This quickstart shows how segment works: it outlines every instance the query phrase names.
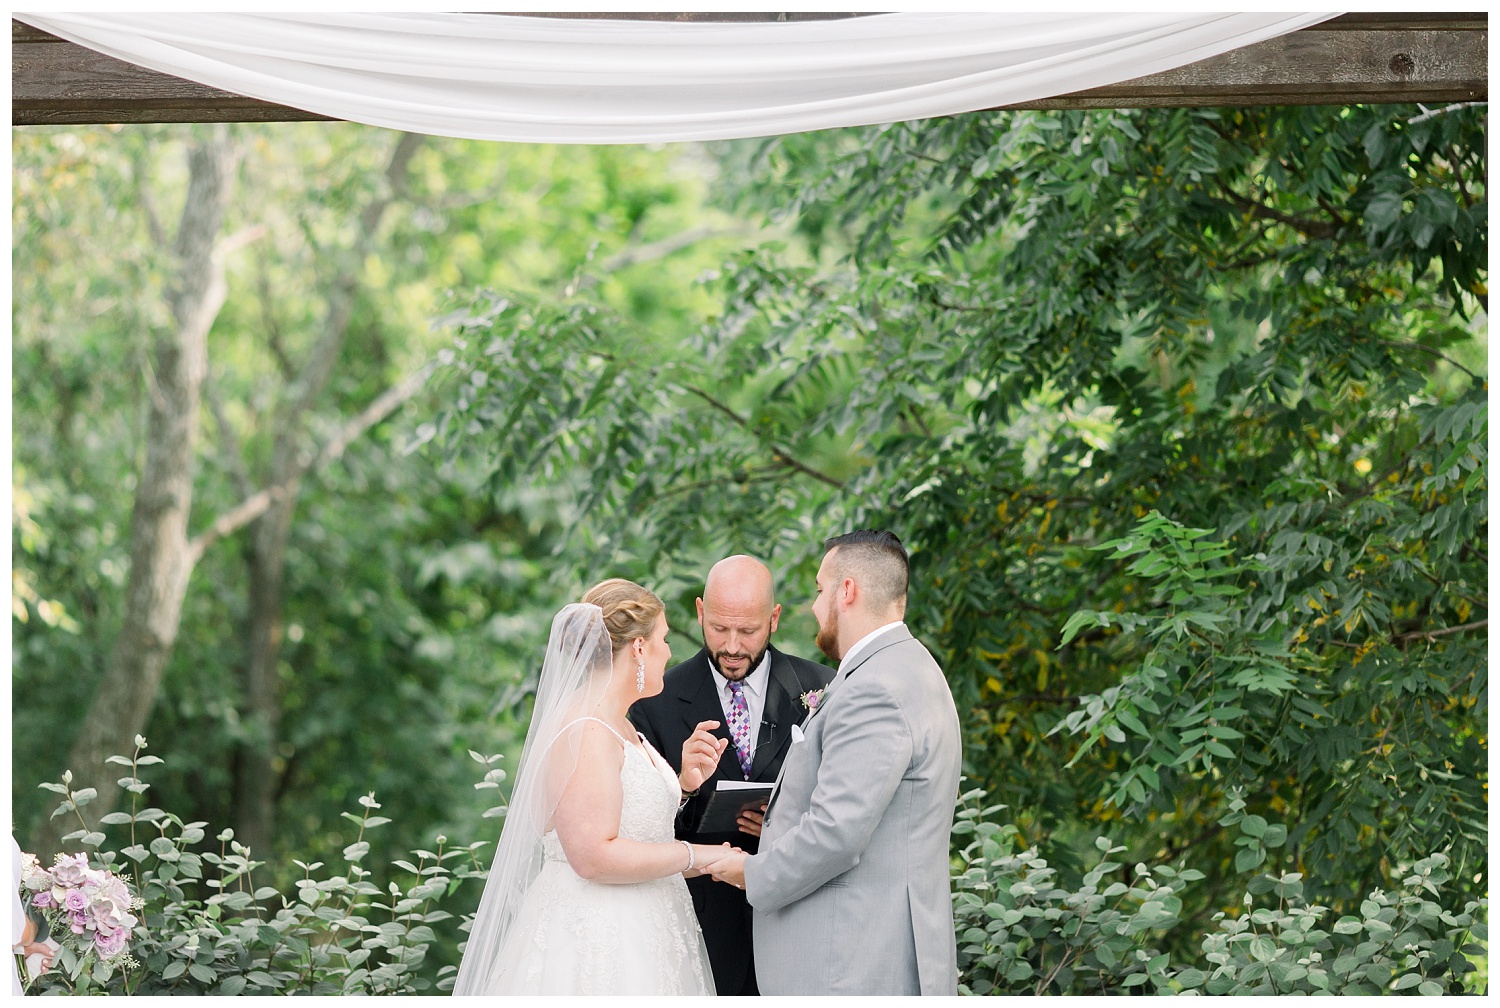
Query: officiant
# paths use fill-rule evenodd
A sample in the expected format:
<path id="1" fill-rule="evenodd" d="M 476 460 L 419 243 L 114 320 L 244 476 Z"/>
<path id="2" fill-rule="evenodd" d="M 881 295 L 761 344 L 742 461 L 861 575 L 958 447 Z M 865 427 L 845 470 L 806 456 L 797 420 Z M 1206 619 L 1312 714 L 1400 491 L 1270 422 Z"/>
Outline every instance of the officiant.
<path id="1" fill-rule="evenodd" d="M 835 670 L 777 650 L 769 642 L 778 625 L 781 607 L 775 603 L 772 573 L 761 561 L 739 554 L 720 561 L 711 568 L 696 607 L 704 645 L 696 655 L 666 671 L 664 690 L 633 705 L 628 716 L 642 734 L 679 771 L 683 744 L 702 722 L 717 722 L 712 734 L 729 741 L 715 773 L 685 804 L 677 817 L 677 838 L 705 844 L 730 843 L 752 853 L 758 849 L 760 812 L 742 814 L 735 831 L 700 833 L 698 829 L 718 781 L 775 783 L 795 724 L 801 724 Z M 753 957 L 752 911 L 742 890 L 704 876 L 687 880 L 708 951 L 718 995 L 757 995 Z"/>

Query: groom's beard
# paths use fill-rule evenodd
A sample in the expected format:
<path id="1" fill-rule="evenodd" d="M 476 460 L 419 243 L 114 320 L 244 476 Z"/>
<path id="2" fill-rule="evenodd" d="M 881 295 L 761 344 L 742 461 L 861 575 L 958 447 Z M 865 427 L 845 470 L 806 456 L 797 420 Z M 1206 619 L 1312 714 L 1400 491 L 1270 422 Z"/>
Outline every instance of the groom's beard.
<path id="1" fill-rule="evenodd" d="M 710 662 L 716 672 L 727 681 L 742 681 L 759 666 L 769 648 L 769 644 L 758 653 L 751 655 L 741 652 L 716 652 L 709 648 L 705 640 L 704 645 L 709 652 Z M 722 658 L 749 658 L 744 664 L 743 670 L 736 673 L 727 671 L 722 664 Z"/>
<path id="2" fill-rule="evenodd" d="M 842 660 L 838 645 L 838 621 L 837 610 L 830 605 L 828 620 L 825 624 L 820 624 L 815 640 L 815 644 L 825 655 L 836 663 Z"/>

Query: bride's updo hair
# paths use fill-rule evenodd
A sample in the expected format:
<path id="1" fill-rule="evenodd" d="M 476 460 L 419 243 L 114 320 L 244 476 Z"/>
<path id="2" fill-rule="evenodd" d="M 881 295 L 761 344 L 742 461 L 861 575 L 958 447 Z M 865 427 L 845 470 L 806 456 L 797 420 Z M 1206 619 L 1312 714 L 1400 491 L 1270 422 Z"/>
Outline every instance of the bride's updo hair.
<path id="1" fill-rule="evenodd" d="M 656 623 L 665 608 L 664 603 L 652 591 L 626 579 L 613 578 L 601 582 L 589 590 L 581 599 L 582 603 L 596 605 L 602 610 L 604 622 L 611 639 L 613 651 L 617 654 L 636 638 L 652 636 Z"/>

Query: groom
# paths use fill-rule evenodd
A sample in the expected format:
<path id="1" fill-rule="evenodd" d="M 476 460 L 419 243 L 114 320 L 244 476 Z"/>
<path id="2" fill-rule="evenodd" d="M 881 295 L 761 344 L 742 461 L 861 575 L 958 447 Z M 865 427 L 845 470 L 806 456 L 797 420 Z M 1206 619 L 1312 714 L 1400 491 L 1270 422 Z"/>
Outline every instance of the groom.
<path id="1" fill-rule="evenodd" d="M 710 866 L 714 877 L 745 889 L 754 911 L 755 954 L 761 990 L 767 994 L 957 994 L 956 952 L 949 878 L 949 845 L 960 774 L 961 738 L 955 706 L 940 667 L 903 624 L 908 580 L 907 554 L 891 532 L 862 530 L 829 539 L 817 577 L 818 647 L 841 664 L 831 686 L 790 747 L 767 811 L 758 853 L 729 855 Z"/>
<path id="2" fill-rule="evenodd" d="M 683 744 L 701 723 L 715 724 L 714 735 L 730 740 L 711 780 L 775 782 L 795 726 L 807 716 L 806 694 L 823 689 L 833 675 L 831 668 L 777 651 L 768 641 L 778 625 L 781 607 L 775 604 L 771 572 L 762 562 L 743 555 L 723 559 L 710 570 L 697 609 L 705 647 L 695 656 L 667 671 L 662 692 L 633 704 L 629 716 L 634 725 L 679 772 Z M 704 875 L 687 880 L 710 960 L 718 995 L 757 995 L 750 908 L 742 891 Z M 696 828 L 715 786 L 707 781 L 678 814 L 677 837 L 714 846 L 724 842 L 748 851 L 756 851 L 761 817 L 756 811 L 741 816 L 739 832 L 702 834 Z"/>

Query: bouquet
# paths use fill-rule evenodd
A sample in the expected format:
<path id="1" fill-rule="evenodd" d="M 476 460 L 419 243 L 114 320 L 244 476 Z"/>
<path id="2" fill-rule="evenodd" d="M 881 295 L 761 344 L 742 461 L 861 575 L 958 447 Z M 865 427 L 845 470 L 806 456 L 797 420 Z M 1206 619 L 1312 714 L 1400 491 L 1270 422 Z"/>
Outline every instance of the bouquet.
<path id="1" fill-rule="evenodd" d="M 27 905 L 41 913 L 49 925 L 51 937 L 81 961 L 92 955 L 97 961 L 128 968 L 135 964 L 128 951 L 133 929 L 138 921 L 132 911 L 140 908 L 144 902 L 132 894 L 127 883 L 109 870 L 90 868 L 85 854 L 58 854 L 51 870 L 43 869 L 33 854 L 22 854 L 22 891 Z"/>

